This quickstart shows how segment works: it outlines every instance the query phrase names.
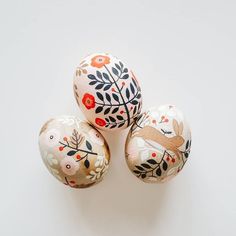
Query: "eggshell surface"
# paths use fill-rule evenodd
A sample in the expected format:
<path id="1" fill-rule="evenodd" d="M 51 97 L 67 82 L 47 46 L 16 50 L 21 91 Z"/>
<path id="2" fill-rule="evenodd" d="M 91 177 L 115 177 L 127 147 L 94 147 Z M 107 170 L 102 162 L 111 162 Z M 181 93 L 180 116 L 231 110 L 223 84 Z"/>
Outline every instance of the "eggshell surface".
<path id="1" fill-rule="evenodd" d="M 132 126 L 126 140 L 126 161 L 130 170 L 136 177 L 145 182 L 152 183 L 160 183 L 169 180 L 178 174 L 183 168 L 188 159 L 191 147 L 191 133 L 188 125 L 181 111 L 172 105 L 164 105 L 158 108 L 152 108 L 140 115 Z"/>
<path id="2" fill-rule="evenodd" d="M 103 53 L 99 53 L 90 55 L 83 60 L 77 68 L 76 71 L 74 81 L 74 94 L 78 104 L 88 121 L 97 128 L 104 130 L 112 130 L 123 129 L 131 125 L 140 112 L 142 104 L 141 90 L 137 80 L 133 72 L 119 59 L 109 54 Z"/>
<path id="3" fill-rule="evenodd" d="M 101 181 L 106 173 L 109 165 L 110 157 L 108 145 L 103 137 L 99 132 L 86 122 L 80 120 L 73 116 L 61 116 L 50 120 L 44 124 L 40 132 L 39 139 L 39 146 L 41 155 L 44 163 L 51 174 L 64 184 L 74 188 L 85 188 L 93 185 Z"/>

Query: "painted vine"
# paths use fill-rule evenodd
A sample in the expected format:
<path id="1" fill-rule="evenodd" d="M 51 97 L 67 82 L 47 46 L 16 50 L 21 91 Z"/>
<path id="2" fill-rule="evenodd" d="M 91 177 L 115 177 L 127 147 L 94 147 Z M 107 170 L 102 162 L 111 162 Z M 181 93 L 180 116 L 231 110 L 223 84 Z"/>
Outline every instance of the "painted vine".
<path id="1" fill-rule="evenodd" d="M 64 137 L 63 140 L 65 142 L 59 141 L 60 146 L 61 145 L 58 150 L 62 151 L 66 149 L 67 149 L 67 156 L 74 156 L 76 153 L 76 162 L 81 162 L 83 159 L 84 161 L 83 163 L 86 168 L 89 168 L 90 166 L 90 162 L 88 158 L 89 155 L 98 155 L 97 153 L 93 152 L 93 148 L 91 144 L 88 140 L 85 141 L 86 147 L 88 149 L 84 149 L 80 148 L 80 146 L 83 142 L 85 137 L 80 134 L 74 129 L 71 137 L 70 138 L 70 142 L 67 137 Z"/>
<path id="2" fill-rule="evenodd" d="M 159 177 L 162 175 L 162 171 L 166 171 L 168 168 L 168 164 L 167 158 L 169 158 L 172 156 L 166 151 L 165 150 L 161 159 L 160 162 L 158 162 L 154 159 L 149 159 L 144 163 L 143 163 L 134 167 L 137 168 L 132 171 L 138 176 L 136 177 L 146 178 L 147 176 L 150 177 Z"/>

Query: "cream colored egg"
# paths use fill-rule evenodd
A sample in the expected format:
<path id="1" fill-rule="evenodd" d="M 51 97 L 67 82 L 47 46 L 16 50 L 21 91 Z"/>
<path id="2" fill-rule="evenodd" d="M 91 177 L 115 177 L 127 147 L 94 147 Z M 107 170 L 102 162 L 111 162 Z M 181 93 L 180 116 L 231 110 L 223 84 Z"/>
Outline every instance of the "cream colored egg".
<path id="1" fill-rule="evenodd" d="M 156 183 L 164 182 L 176 176 L 183 168 L 189 156 L 191 145 L 191 133 L 188 125 L 181 111 L 172 105 L 165 105 L 158 108 L 152 108 L 140 115 L 131 128 L 126 141 L 126 160 L 129 168 L 136 177 L 145 182 Z"/>
<path id="2" fill-rule="evenodd" d="M 104 130 L 112 130 L 123 129 L 131 125 L 140 112 L 142 104 L 141 90 L 137 80 L 133 72 L 119 59 L 109 54 L 103 53 L 96 53 L 84 58 L 76 70 L 74 81 L 74 92 L 76 100 L 78 104 L 88 121 L 94 125 L 97 128 Z"/>
<path id="3" fill-rule="evenodd" d="M 106 173 L 109 165 L 110 155 L 108 146 L 104 138 L 99 132 L 86 122 L 80 120 L 73 116 L 61 116 L 50 120 L 44 124 L 40 132 L 39 139 L 39 146 L 41 155 L 44 163 L 51 174 L 64 184 L 74 188 L 85 188 L 93 185 L 101 181 Z"/>

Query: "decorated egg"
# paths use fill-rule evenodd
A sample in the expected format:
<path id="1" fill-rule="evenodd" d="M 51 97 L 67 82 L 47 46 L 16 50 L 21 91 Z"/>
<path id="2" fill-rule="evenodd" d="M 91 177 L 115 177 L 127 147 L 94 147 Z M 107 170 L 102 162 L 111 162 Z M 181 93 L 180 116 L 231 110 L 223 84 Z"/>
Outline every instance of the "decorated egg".
<path id="1" fill-rule="evenodd" d="M 64 184 L 74 188 L 85 188 L 93 185 L 101 181 L 106 173 L 109 165 L 110 155 L 108 146 L 102 135 L 99 132 L 86 122 L 81 121 L 77 118 L 73 116 L 61 116 L 50 120 L 44 124 L 40 132 L 39 139 L 39 146 L 41 155 L 44 163 L 51 174 Z"/>
<path id="2" fill-rule="evenodd" d="M 126 140 L 126 160 L 129 168 L 136 177 L 145 182 L 154 183 L 164 182 L 176 176 L 183 168 L 189 156 L 191 145 L 191 133 L 188 125 L 185 120 L 183 115 L 179 109 L 171 105 L 165 105 L 158 108 L 152 108 L 140 115 L 132 126 Z"/>
<path id="3" fill-rule="evenodd" d="M 133 72 L 119 59 L 109 54 L 103 53 L 93 54 L 83 59 L 79 66 L 77 67 L 74 80 L 74 92 L 77 103 L 83 112 L 89 122 L 97 128 L 104 130 L 110 130 L 123 129 L 131 125 L 140 112 L 142 104 L 141 90 L 137 80 Z"/>

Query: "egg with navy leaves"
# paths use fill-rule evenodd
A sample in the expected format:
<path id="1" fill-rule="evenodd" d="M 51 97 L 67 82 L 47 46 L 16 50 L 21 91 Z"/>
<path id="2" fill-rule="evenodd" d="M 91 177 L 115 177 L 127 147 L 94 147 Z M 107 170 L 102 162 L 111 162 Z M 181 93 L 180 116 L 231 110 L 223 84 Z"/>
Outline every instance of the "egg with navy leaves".
<path id="1" fill-rule="evenodd" d="M 141 89 L 134 73 L 124 62 L 110 54 L 104 53 L 95 53 L 84 58 L 76 69 L 74 80 L 74 94 L 78 105 L 89 122 L 99 129 L 108 131 L 124 129 L 130 126 L 141 111 L 142 103 Z"/>

